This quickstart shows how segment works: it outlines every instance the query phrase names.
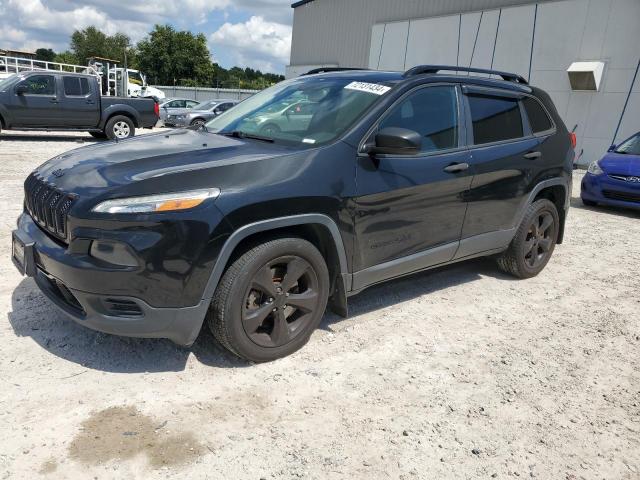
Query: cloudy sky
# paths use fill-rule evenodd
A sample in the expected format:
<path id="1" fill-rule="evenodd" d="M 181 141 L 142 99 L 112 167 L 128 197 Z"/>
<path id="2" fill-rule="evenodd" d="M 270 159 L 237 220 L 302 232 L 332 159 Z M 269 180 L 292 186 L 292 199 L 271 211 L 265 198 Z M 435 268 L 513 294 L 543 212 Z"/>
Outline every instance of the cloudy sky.
<path id="1" fill-rule="evenodd" d="M 208 38 L 210 50 L 215 60 L 225 67 L 237 65 L 282 73 L 289 60 L 291 38 L 292 0 L 0 0 L 0 48 L 14 48 L 32 51 L 40 47 L 49 48 L 59 51 L 67 49 L 70 35 L 75 30 L 94 25 L 108 34 L 123 32 L 136 42 L 145 36 L 156 23 L 168 23 L 178 28 L 204 33 Z"/>

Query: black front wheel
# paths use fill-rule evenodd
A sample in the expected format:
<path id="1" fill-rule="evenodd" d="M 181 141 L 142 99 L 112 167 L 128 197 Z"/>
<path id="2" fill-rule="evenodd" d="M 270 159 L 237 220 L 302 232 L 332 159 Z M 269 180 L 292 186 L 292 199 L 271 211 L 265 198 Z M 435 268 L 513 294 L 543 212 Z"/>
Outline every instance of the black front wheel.
<path id="1" fill-rule="evenodd" d="M 291 354 L 303 346 L 321 321 L 327 302 L 329 290 L 329 274 L 324 258 L 314 245 L 300 238 L 281 238 L 266 242 L 249 250 L 238 258 L 225 272 L 215 293 L 208 316 L 208 323 L 214 335 L 223 346 L 240 357 L 257 362 L 270 361 Z"/>
<path id="2" fill-rule="evenodd" d="M 544 268 L 553 254 L 559 233 L 559 216 L 555 204 L 548 199 L 540 199 L 530 205 L 509 247 L 498 259 L 498 265 L 500 269 L 519 278 L 528 278 L 538 275 Z"/>

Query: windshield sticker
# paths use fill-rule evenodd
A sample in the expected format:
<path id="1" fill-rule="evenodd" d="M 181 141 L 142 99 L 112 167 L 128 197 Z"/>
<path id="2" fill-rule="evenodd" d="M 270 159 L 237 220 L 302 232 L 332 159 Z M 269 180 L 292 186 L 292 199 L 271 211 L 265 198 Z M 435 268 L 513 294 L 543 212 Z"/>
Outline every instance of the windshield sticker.
<path id="1" fill-rule="evenodd" d="M 302 138 L 302 143 L 313 144 L 315 144 L 317 140 L 309 138 L 304 138 L 303 140 Z"/>
<path id="2" fill-rule="evenodd" d="M 387 86 L 371 83 L 354 81 L 344 87 L 345 89 L 354 90 L 370 93 L 377 95 L 382 95 L 389 91 L 392 88 Z"/>

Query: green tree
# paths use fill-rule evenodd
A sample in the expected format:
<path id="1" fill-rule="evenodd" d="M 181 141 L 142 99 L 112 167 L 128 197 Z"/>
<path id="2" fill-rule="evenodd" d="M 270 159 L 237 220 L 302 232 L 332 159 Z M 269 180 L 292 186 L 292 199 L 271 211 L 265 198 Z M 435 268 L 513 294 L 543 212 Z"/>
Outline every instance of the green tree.
<path id="1" fill-rule="evenodd" d="M 74 53 L 68 50 L 67 51 L 61 52 L 56 55 L 53 60 L 56 62 L 60 63 L 69 64 L 77 64 L 79 63 L 77 58 Z"/>
<path id="2" fill-rule="evenodd" d="M 137 44 L 137 50 L 140 68 L 155 84 L 171 85 L 176 84 L 181 85 L 187 83 L 201 85 L 209 85 L 215 72 L 211 61 L 205 35 L 199 34 L 195 35 L 188 31 L 176 31 L 171 25 L 156 25 L 146 38 Z"/>
<path id="3" fill-rule="evenodd" d="M 52 49 L 48 48 L 38 48 L 35 52 L 36 56 L 36 60 L 39 60 L 51 62 L 53 61 L 56 55 L 56 54 Z"/>
<path id="4" fill-rule="evenodd" d="M 128 36 L 122 33 L 117 33 L 111 36 L 105 34 L 92 25 L 84 29 L 76 31 L 72 34 L 70 47 L 80 64 L 85 64 L 88 58 L 93 57 L 102 57 L 115 60 L 123 64 L 126 51 L 128 67 L 135 65 L 135 52 L 131 47 L 130 40 Z"/>

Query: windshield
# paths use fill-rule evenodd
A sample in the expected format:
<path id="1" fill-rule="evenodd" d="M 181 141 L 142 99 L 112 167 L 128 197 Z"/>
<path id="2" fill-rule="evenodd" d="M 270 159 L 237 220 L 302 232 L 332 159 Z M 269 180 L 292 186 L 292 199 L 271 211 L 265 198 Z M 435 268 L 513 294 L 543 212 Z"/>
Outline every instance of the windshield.
<path id="1" fill-rule="evenodd" d="M 318 145 L 332 141 L 354 124 L 371 105 L 391 88 L 387 86 L 361 82 L 354 82 L 347 77 L 302 77 L 282 82 L 245 100 L 223 115 L 211 120 L 207 125 L 208 129 L 214 133 L 264 137 L 282 143 L 293 145 Z"/>
<path id="2" fill-rule="evenodd" d="M 128 70 L 128 76 L 129 82 L 137 85 L 142 86 L 144 85 L 144 82 L 140 72 Z"/>
<path id="3" fill-rule="evenodd" d="M 207 101 L 200 103 L 193 107 L 193 110 L 210 110 L 214 108 L 219 102 L 217 101 Z"/>
<path id="4" fill-rule="evenodd" d="M 640 155 L 640 132 L 617 147 L 615 151 L 617 153 L 636 155 Z"/>
<path id="5" fill-rule="evenodd" d="M 18 78 L 17 74 L 13 74 L 8 77 L 4 79 L 0 79 L 0 90 L 1 90 L 10 85 L 17 78 Z"/>

